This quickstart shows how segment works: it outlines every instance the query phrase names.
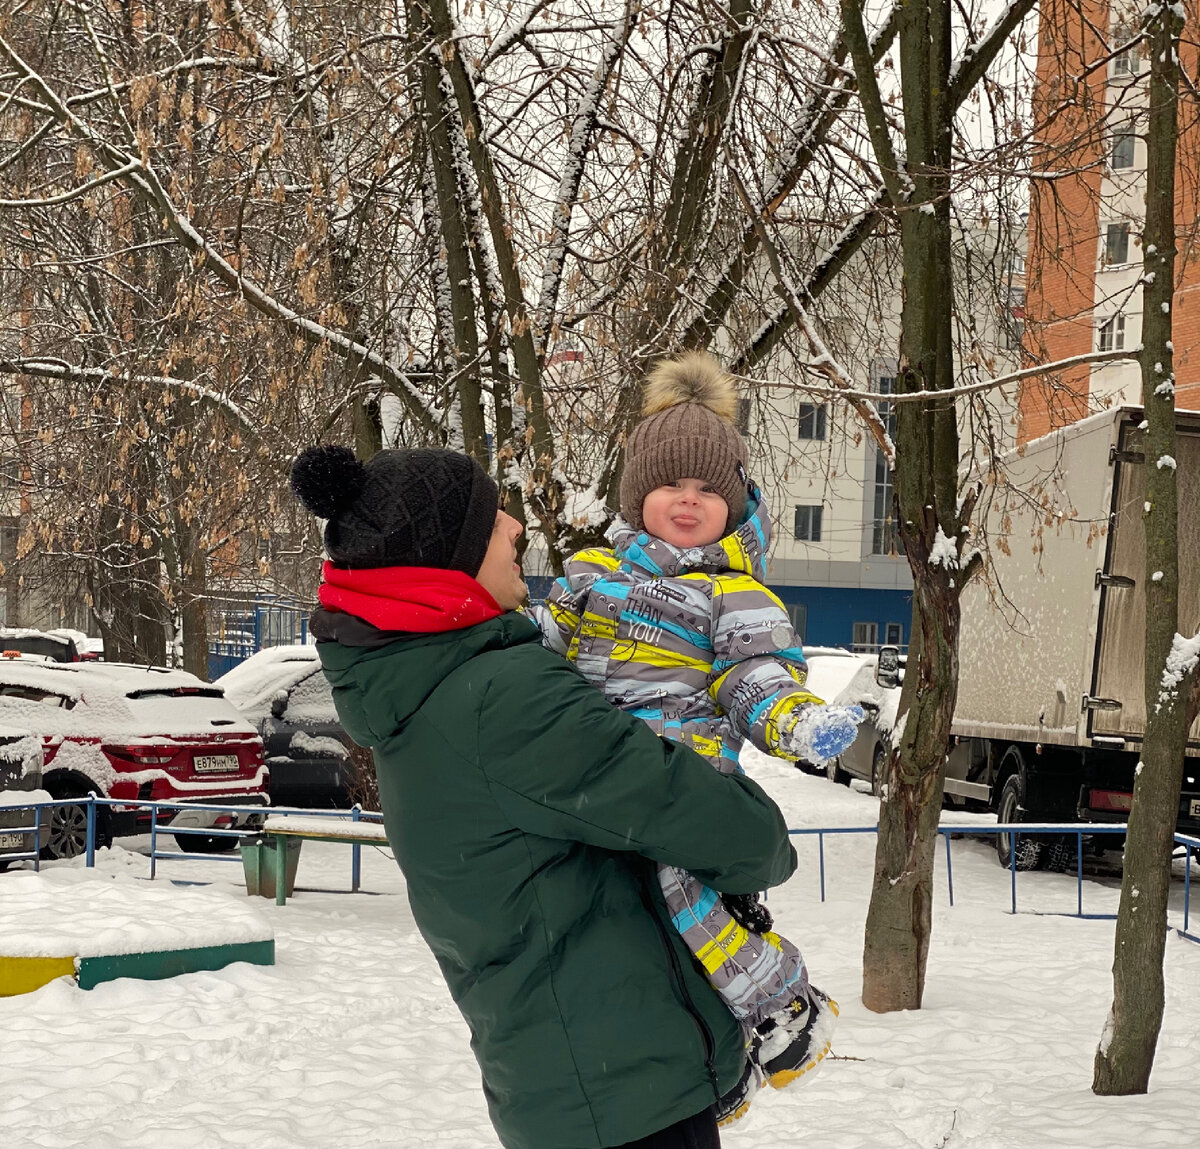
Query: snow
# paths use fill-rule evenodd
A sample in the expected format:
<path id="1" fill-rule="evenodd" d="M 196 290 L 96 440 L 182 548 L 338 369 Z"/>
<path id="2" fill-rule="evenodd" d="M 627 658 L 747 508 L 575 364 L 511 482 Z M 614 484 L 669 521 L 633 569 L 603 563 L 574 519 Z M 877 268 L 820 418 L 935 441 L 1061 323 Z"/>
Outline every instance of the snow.
<path id="1" fill-rule="evenodd" d="M 1183 681 L 1191 674 L 1195 672 L 1200 661 L 1200 632 L 1190 638 L 1186 638 L 1178 633 L 1174 635 L 1171 648 L 1166 661 L 1160 685 L 1159 706 L 1173 699 Z"/>
<path id="2" fill-rule="evenodd" d="M 290 740 L 289 747 L 290 753 L 315 757 L 346 758 L 348 754 L 346 746 L 336 738 L 325 735 L 311 735 L 303 731 L 296 731 Z"/>
<path id="3" fill-rule="evenodd" d="M 947 537 L 939 524 L 936 529 L 935 538 L 928 561 L 930 566 L 942 566 L 947 570 L 957 569 L 959 564 L 958 553 L 954 540 Z"/>
<path id="4" fill-rule="evenodd" d="M 159 862 L 159 878 L 148 883 L 148 859 L 121 847 L 97 853 L 98 869 L 128 901 L 113 913 L 129 930 L 140 929 L 152 894 L 163 893 L 182 906 L 192 893 L 207 893 L 231 909 L 251 903 L 276 935 L 276 966 L 241 965 L 154 982 L 119 980 L 83 992 L 61 979 L 34 993 L 0 1000 L 0 1062 L 5 1068 L 0 1143 L 18 1149 L 85 1145 L 92 1149 L 330 1149 L 334 1147 L 496 1149 L 466 1029 L 410 916 L 402 878 L 385 850 L 363 849 L 363 894 L 349 894 L 350 849 L 342 844 L 304 843 L 294 896 L 285 907 L 245 895 L 240 866 L 211 859 Z M 988 840 L 953 839 L 954 907 L 948 906 L 942 842 L 937 847 L 931 946 L 923 1009 L 875 1015 L 860 1003 L 863 935 L 875 846 L 872 834 L 825 836 L 827 902 L 820 901 L 816 836 L 796 837 L 799 871 L 767 900 L 781 931 L 801 945 L 816 984 L 837 998 L 842 1012 L 829 1058 L 803 1082 L 757 1096 L 748 1116 L 721 1134 L 724 1149 L 820 1144 L 821 1149 L 1047 1147 L 1176 1149 L 1195 1138 L 1195 1051 L 1200 1043 L 1200 947 L 1171 933 L 1166 944 L 1166 1008 L 1149 1095 L 1098 1099 L 1091 1093 L 1092 1059 L 1105 1030 L 1112 992 L 1113 921 L 1074 918 L 1074 875 L 1038 872 L 1018 875 L 1019 915 L 1008 912 L 1009 880 Z M 880 804 L 868 795 L 747 752 L 746 770 L 780 801 L 793 828 L 874 825 Z M 1120 888 L 1110 869 L 1084 881 L 1084 912 L 1116 913 Z M 78 864 L 45 866 L 42 880 L 77 881 Z M 31 874 L 0 873 L 0 918 L 16 881 Z M 1180 924 L 1181 864 L 1171 888 L 1171 922 Z M 170 879 L 211 883 L 200 888 L 174 887 Z"/>
<path id="5" fill-rule="evenodd" d="M 54 800 L 47 791 L 41 789 L 27 790 L 16 790 L 0 789 L 0 809 L 26 807 L 33 803 L 49 802 Z"/>
<path id="6" fill-rule="evenodd" d="M 310 675 L 320 662 L 314 645 L 295 644 L 270 648 L 259 651 L 215 680 L 213 685 L 222 688 L 226 698 L 235 708 L 252 721 L 257 721 L 269 714 L 272 700 L 282 691 L 285 695 L 294 686 Z"/>
<path id="7" fill-rule="evenodd" d="M 244 738 L 257 732 L 226 700 L 209 694 L 175 695 L 180 690 L 212 691 L 212 686 L 184 671 L 106 663 L 38 663 L 21 660 L 0 663 L 0 682 L 47 694 L 47 698 L 23 698 L 8 694 L 0 695 L 0 721 L 46 736 L 106 738 L 118 737 L 130 741 L 215 735 Z"/>
<path id="8" fill-rule="evenodd" d="M 855 654 L 835 648 L 805 648 L 804 654 L 808 668 L 805 689 L 828 703 L 841 692 L 867 660 L 867 656 Z"/>
<path id="9" fill-rule="evenodd" d="M 83 868 L 81 858 L 72 864 L 44 867 L 41 873 L 20 872 L 5 876 L 3 887 L 3 930 L 0 951 L 4 957 L 84 957 L 152 952 L 270 940 L 273 936 L 271 924 L 255 905 L 230 897 L 226 891 L 197 887 L 177 887 L 169 882 L 145 882 L 131 872 L 111 872 Z"/>

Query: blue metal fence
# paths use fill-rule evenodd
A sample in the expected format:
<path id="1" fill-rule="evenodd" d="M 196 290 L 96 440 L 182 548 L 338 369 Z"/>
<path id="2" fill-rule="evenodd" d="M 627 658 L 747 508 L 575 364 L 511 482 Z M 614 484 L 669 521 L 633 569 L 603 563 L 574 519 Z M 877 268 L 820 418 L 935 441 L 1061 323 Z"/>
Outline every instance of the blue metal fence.
<path id="1" fill-rule="evenodd" d="M 238 829 L 219 827 L 189 827 L 160 822 L 160 811 L 169 811 L 171 818 L 180 811 L 201 811 L 244 816 L 249 812 L 256 816 L 313 816 L 344 820 L 382 823 L 382 814 L 364 810 L 357 805 L 349 810 L 339 810 L 260 806 L 253 807 L 195 803 L 134 801 L 99 798 L 93 794 L 87 797 L 50 801 L 21 808 L 33 811 L 33 825 L 6 827 L 6 833 L 32 833 L 34 842 L 40 842 L 44 811 L 63 806 L 85 806 L 86 819 L 85 866 L 94 868 L 97 830 L 96 812 L 97 806 L 148 809 L 152 815 L 149 836 L 150 879 L 156 877 L 158 859 L 240 862 L 240 855 L 232 852 L 228 854 L 196 853 L 159 848 L 160 834 L 224 837 L 241 840 L 254 837 L 261 832 L 261 825 Z M 353 842 L 351 860 L 352 889 L 358 891 L 361 875 L 361 845 Z M 35 872 L 40 869 L 40 854 L 36 847 L 30 851 L 4 853 L 5 861 L 33 860 Z"/>
<path id="2" fill-rule="evenodd" d="M 946 866 L 949 903 L 954 906 L 953 877 L 950 841 L 953 834 L 994 837 L 1001 832 L 1009 835 L 1009 860 L 1011 903 L 1011 913 L 1017 914 L 1017 837 L 1031 835 L 1068 835 L 1076 838 L 1077 911 L 1069 916 L 1091 919 L 1112 920 L 1115 914 L 1084 914 L 1083 909 L 1083 837 L 1099 834 L 1126 834 L 1126 823 L 1070 823 L 1062 824 L 1034 823 L 999 823 L 992 825 L 939 825 L 937 832 L 945 838 Z M 861 827 L 829 827 L 788 829 L 791 836 L 817 836 L 818 842 L 820 897 L 822 902 L 826 901 L 824 838 L 830 834 L 878 833 L 878 826 Z M 1176 833 L 1173 841 L 1185 850 L 1183 926 L 1178 932 L 1188 940 L 1200 943 L 1200 937 L 1189 932 L 1190 916 L 1190 876 L 1192 851 L 1196 850 L 1200 861 L 1200 838 Z"/>
<path id="3" fill-rule="evenodd" d="M 95 866 L 97 806 L 150 809 L 150 878 L 155 878 L 158 859 L 240 861 L 238 855 L 202 854 L 158 848 L 159 834 L 221 836 L 244 840 L 261 832 L 257 826 L 242 830 L 213 827 L 186 827 L 160 823 L 159 810 L 168 810 L 173 815 L 182 810 L 246 815 L 248 807 L 172 802 L 134 802 L 90 797 L 51 801 L 25 807 L 33 812 L 33 825 L 4 828 L 9 833 L 32 833 L 34 842 L 40 841 L 43 811 L 62 806 L 86 806 L 85 866 Z M 1077 910 L 1068 916 L 1090 919 L 1112 919 L 1117 915 L 1083 913 L 1083 836 L 1126 833 L 1126 824 L 1064 823 L 1004 823 L 991 825 L 939 825 L 937 832 L 945 838 L 947 886 L 950 906 L 954 904 L 952 857 L 950 843 L 952 835 L 993 837 L 1000 833 L 1009 834 L 1009 857 L 1011 913 L 1017 914 L 1017 836 L 1066 835 L 1076 838 Z M 878 833 L 877 825 L 854 827 L 789 828 L 791 836 L 816 836 L 818 843 L 820 901 L 826 901 L 826 871 L 824 842 L 826 835 Z M 382 822 L 382 815 L 356 806 L 349 811 L 269 807 L 253 807 L 254 815 L 311 816 Z M 1190 932 L 1190 874 L 1193 849 L 1200 862 L 1200 838 L 1175 833 L 1174 842 L 1185 849 L 1183 927 L 1178 932 L 1190 941 L 1200 943 L 1200 937 Z M 359 889 L 361 870 L 361 845 L 352 843 L 352 889 Z M 35 872 L 41 866 L 37 847 L 30 851 L 5 853 L 4 860 L 33 860 Z"/>

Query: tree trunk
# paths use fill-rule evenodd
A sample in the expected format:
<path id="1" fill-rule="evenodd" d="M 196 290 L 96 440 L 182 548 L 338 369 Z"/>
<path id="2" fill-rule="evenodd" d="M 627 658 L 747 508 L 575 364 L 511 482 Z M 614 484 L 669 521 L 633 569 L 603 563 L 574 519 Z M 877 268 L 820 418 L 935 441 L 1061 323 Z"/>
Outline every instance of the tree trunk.
<path id="1" fill-rule="evenodd" d="M 896 521 L 914 579 L 912 635 L 886 795 L 881 807 L 874 879 L 864 944 L 863 1003 L 877 1013 L 921 1005 L 932 920 L 932 870 L 944 781 L 944 766 L 958 682 L 960 524 L 971 511 L 958 508 L 958 437 L 954 400 L 896 405 Z M 951 19 L 948 0 L 906 5 L 901 19 L 900 54 L 906 153 L 904 178 L 891 151 L 873 72 L 859 76 L 866 111 L 874 114 L 871 133 L 877 157 L 900 215 L 903 264 L 900 364 L 897 393 L 953 387 L 950 177 L 952 107 L 949 96 Z"/>
<path id="2" fill-rule="evenodd" d="M 1128 824 L 1113 966 L 1114 999 L 1095 1058 L 1093 1092 L 1104 1095 L 1146 1093 L 1164 1009 L 1163 966 L 1171 860 L 1189 718 L 1190 681 L 1165 690 L 1163 673 L 1177 630 L 1179 572 L 1172 317 L 1175 271 L 1175 161 L 1178 132 L 1178 39 L 1183 22 L 1175 9 L 1160 5 L 1149 10 L 1150 51 L 1149 110 L 1141 368 L 1146 429 L 1143 447 L 1146 473 L 1145 660 L 1146 729 Z"/>

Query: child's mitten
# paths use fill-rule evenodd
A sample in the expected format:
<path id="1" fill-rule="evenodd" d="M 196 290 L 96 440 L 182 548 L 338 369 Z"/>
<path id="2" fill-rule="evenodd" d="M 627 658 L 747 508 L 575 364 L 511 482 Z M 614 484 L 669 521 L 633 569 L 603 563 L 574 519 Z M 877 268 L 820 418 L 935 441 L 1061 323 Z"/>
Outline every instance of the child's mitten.
<path id="1" fill-rule="evenodd" d="M 863 720 L 864 712 L 859 705 L 843 706 L 819 705 L 814 704 L 805 708 L 791 727 L 781 737 L 781 748 L 795 757 L 814 764 L 830 760 L 843 752 L 855 740 L 858 724 Z"/>

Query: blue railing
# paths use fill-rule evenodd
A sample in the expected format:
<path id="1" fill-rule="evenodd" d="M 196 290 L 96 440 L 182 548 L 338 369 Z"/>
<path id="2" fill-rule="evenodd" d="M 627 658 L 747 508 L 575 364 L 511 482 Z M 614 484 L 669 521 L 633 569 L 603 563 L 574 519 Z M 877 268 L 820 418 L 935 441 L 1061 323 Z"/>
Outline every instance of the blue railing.
<path id="1" fill-rule="evenodd" d="M 349 811 L 287 807 L 255 807 L 173 802 L 142 802 L 89 797 L 50 801 L 21 808 L 33 810 L 34 825 L 4 827 L 4 833 L 32 833 L 35 844 L 41 840 L 42 811 L 62 806 L 84 806 L 86 810 L 85 865 L 95 866 L 96 830 L 96 810 L 98 806 L 146 809 L 151 811 L 150 844 L 150 878 L 155 878 L 158 859 L 176 859 L 238 862 L 236 855 L 204 854 L 158 849 L 158 838 L 161 833 L 248 838 L 261 832 L 261 824 L 243 829 L 177 826 L 159 823 L 159 811 L 201 811 L 243 816 L 250 812 L 256 820 L 270 815 L 318 817 L 382 822 L 382 815 L 356 806 Z M 954 905 L 952 858 L 950 843 L 952 835 L 974 835 L 992 837 L 1002 832 L 1009 835 L 1009 865 L 1012 914 L 1017 914 L 1017 836 L 1064 835 L 1076 837 L 1077 907 L 1073 917 L 1112 920 L 1116 915 L 1083 912 L 1083 836 L 1126 833 L 1125 823 L 1003 824 L 938 825 L 937 831 L 945 840 L 949 905 Z M 854 827 L 790 828 L 790 836 L 816 836 L 818 841 L 820 900 L 826 901 L 825 835 L 878 833 L 878 825 Z M 1200 943 L 1200 937 L 1190 932 L 1190 874 L 1193 849 L 1200 861 L 1200 838 L 1176 833 L 1173 841 L 1185 849 L 1183 927 L 1178 932 L 1189 940 Z M 361 870 L 361 845 L 355 842 L 352 846 L 352 889 L 359 889 Z M 33 860 L 35 872 L 41 864 L 37 847 L 27 852 L 5 852 L 3 860 Z"/>
<path id="2" fill-rule="evenodd" d="M 100 806 L 150 810 L 150 879 L 155 878 L 158 859 L 240 862 L 239 854 L 196 853 L 158 848 L 159 836 L 163 833 L 239 839 L 251 838 L 262 832 L 261 824 L 267 816 L 310 816 L 379 823 L 383 814 L 364 810 L 357 805 L 349 810 L 311 809 L 307 808 L 140 801 L 105 799 L 92 795 L 86 797 L 48 801 L 21 808 L 33 810 L 33 825 L 4 827 L 4 832 L 18 834 L 32 833 L 34 843 L 41 842 L 44 810 L 68 806 L 84 806 L 86 816 L 85 867 L 94 868 L 97 832 L 96 810 Z M 215 826 L 193 827 L 160 822 L 159 813 L 168 810 L 173 818 L 179 811 L 200 811 L 254 818 L 257 824 L 241 829 Z M 33 860 L 35 872 L 40 869 L 40 853 L 36 846 L 31 851 L 7 852 L 0 856 L 4 861 Z M 353 890 L 359 889 L 361 873 L 361 843 L 352 843 L 351 865 Z"/>
<path id="3" fill-rule="evenodd" d="M 1115 914 L 1084 914 L 1083 909 L 1083 837 L 1101 834 L 1126 834 L 1126 823 L 1077 823 L 1057 824 L 1035 823 L 1000 823 L 992 825 L 939 825 L 936 832 L 945 838 L 949 905 L 954 905 L 952 863 L 950 841 L 953 835 L 982 835 L 993 837 L 999 833 L 1009 834 L 1009 864 L 1012 914 L 1017 914 L 1017 856 L 1016 843 L 1018 835 L 1070 835 L 1076 838 L 1077 910 L 1072 916 L 1091 919 L 1112 920 Z M 822 902 L 826 901 L 824 839 L 827 834 L 878 833 L 878 826 L 862 827 L 829 827 L 788 829 L 791 836 L 817 836 L 818 842 L 820 897 Z M 1190 876 L 1192 853 L 1194 848 L 1200 861 L 1200 838 L 1176 833 L 1173 841 L 1185 849 L 1183 927 L 1178 932 L 1189 940 L 1200 943 L 1200 937 L 1189 932 L 1190 916 Z"/>

